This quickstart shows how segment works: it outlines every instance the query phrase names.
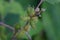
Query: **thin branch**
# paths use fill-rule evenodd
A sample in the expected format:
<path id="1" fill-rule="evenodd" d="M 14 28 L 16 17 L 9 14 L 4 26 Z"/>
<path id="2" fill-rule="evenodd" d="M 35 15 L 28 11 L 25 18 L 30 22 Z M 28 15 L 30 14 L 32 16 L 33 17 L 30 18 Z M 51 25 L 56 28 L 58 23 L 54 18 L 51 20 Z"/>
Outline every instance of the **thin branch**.
<path id="1" fill-rule="evenodd" d="M 21 31 L 21 30 L 20 28 L 17 32 L 16 29 L 13 35 L 11 40 L 15 40 L 16 38 L 17 33 L 20 33 Z"/>
<path id="2" fill-rule="evenodd" d="M 28 38 L 28 40 L 32 40 L 32 39 L 29 33 L 27 32 L 25 32 L 25 33 Z"/>
<path id="3" fill-rule="evenodd" d="M 41 4 L 42 4 L 44 0 L 41 0 L 35 9 L 35 16 L 41 17 L 41 15 L 40 15 L 42 12 L 42 10 L 40 10 L 39 6 L 41 6 Z"/>
<path id="4" fill-rule="evenodd" d="M 2 22 L 0 22 L 0 25 L 4 26 L 14 31 L 15 29 L 13 27 Z"/>
<path id="5" fill-rule="evenodd" d="M 27 30 L 25 33 L 28 38 L 28 40 L 32 40 L 32 39 L 29 33 L 28 32 Z M 29 24 L 30 20 L 28 20 L 25 25 L 24 27 L 25 27 Z"/>
<path id="6" fill-rule="evenodd" d="M 36 8 L 40 8 L 38 7 L 42 4 L 44 0 L 41 0 L 37 6 Z"/>
<path id="7" fill-rule="evenodd" d="M 4 23 L 0 22 L 0 25 Z"/>
<path id="8" fill-rule="evenodd" d="M 12 40 L 15 40 L 16 38 L 17 33 L 18 33 L 22 32 L 20 31 L 23 30 L 25 26 L 28 25 L 29 21 L 27 21 L 25 25 L 24 26 L 24 27 L 23 27 L 14 33 L 14 36 L 13 34 Z M 28 37 L 29 40 L 33 40 L 32 39 L 28 32 L 25 32 L 27 37 Z"/>
<path id="9" fill-rule="evenodd" d="M 15 31 L 13 35 L 11 40 L 15 40 L 16 38 L 17 33 L 20 33 L 23 28 L 23 27 L 17 31 L 15 29 Z M 24 26 L 28 24 L 26 22 L 26 24 Z"/>
<path id="10" fill-rule="evenodd" d="M 20 33 L 23 28 L 23 26 L 20 30 L 19 28 L 17 32 L 15 29 L 15 31 L 11 39 L 11 40 L 15 40 L 16 38 L 17 33 Z"/>

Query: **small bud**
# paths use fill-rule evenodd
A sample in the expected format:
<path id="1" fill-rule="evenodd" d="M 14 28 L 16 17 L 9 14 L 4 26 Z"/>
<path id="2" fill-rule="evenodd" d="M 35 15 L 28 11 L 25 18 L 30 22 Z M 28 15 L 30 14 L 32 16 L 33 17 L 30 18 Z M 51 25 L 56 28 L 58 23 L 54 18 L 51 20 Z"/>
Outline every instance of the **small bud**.
<path id="1" fill-rule="evenodd" d="M 42 17 L 40 14 L 39 17 Z"/>
<path id="2" fill-rule="evenodd" d="M 39 12 L 40 10 L 41 9 L 37 8 L 36 7 L 35 12 Z"/>
<path id="3" fill-rule="evenodd" d="M 45 12 L 47 10 L 45 8 L 41 8 L 41 11 Z"/>

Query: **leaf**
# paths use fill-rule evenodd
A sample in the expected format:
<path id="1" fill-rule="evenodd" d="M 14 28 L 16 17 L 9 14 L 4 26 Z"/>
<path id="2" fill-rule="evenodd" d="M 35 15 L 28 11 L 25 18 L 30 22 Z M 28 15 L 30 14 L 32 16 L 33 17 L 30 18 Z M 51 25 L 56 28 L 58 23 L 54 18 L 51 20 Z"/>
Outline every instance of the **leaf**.
<path id="1" fill-rule="evenodd" d="M 2 34 L 1 35 L 1 39 L 3 40 L 7 40 L 7 39 L 6 35 Z"/>
<path id="2" fill-rule="evenodd" d="M 60 13 L 59 9 L 60 10 L 59 6 L 60 8 L 60 5 L 58 4 L 53 4 L 55 5 L 50 4 L 47 2 L 48 3 L 44 3 L 42 7 L 46 8 L 46 12 L 42 13 L 42 21 L 43 19 L 44 28 L 46 29 L 47 35 L 49 38 L 49 39 L 54 40 L 59 40 L 60 38 L 59 39 L 60 36 L 57 37 L 57 31 L 59 35 L 60 35 L 58 31 L 56 30 L 60 27 L 59 23 L 60 25 L 60 23 L 59 19 L 60 20 L 59 16 L 60 17 L 59 13 Z M 45 4 L 45 5 L 44 6 L 44 4 Z M 51 37 L 52 37 L 52 38 L 51 39 Z"/>
<path id="3" fill-rule="evenodd" d="M 49 3 L 52 4 L 59 3 L 60 1 L 60 0 L 45 0 Z"/>
<path id="4" fill-rule="evenodd" d="M 60 10 L 59 6 L 60 8 L 60 3 L 55 3 L 57 4 L 54 4 L 53 10 L 51 11 L 53 11 L 51 15 L 52 15 L 52 19 L 54 24 L 55 31 L 57 38 L 57 40 L 60 40 L 60 35 L 59 37 L 60 33 L 59 31 L 60 25 L 60 17 L 59 19 L 60 15 L 60 11 L 58 10 Z M 58 34 L 58 35 L 57 36 L 57 34 Z"/>
<path id="5" fill-rule="evenodd" d="M 9 25 L 12 26 L 13 26 L 17 23 L 19 23 L 20 19 L 20 15 L 19 14 L 10 13 L 6 14 L 6 15 L 4 19 L 4 22 Z"/>
<path id="6" fill-rule="evenodd" d="M 15 0 L 18 2 L 21 4 L 22 4 L 23 7 L 26 11 L 26 9 L 30 4 L 33 8 L 34 5 L 36 7 L 39 1 L 37 0 L 24 0 L 24 3 L 23 0 Z"/>
<path id="7" fill-rule="evenodd" d="M 33 24 L 35 28 L 34 29 L 30 29 L 30 32 L 29 32 L 31 36 L 32 36 L 40 32 L 43 27 L 42 23 L 43 22 L 39 21 L 35 24 Z M 33 23 L 34 23 L 34 22 L 33 21 Z"/>
<path id="8" fill-rule="evenodd" d="M 1 35 L 3 33 L 5 33 L 5 27 L 4 26 L 0 26 L 0 31 Z"/>

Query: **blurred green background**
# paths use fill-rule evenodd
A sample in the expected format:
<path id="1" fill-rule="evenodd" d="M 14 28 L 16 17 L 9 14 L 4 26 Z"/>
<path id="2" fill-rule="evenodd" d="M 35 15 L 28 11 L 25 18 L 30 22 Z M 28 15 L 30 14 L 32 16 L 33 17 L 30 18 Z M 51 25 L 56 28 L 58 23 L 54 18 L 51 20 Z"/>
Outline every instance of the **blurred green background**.
<path id="1" fill-rule="evenodd" d="M 45 0 L 43 4 L 41 5 L 41 9 L 42 8 L 46 9 L 46 11 L 42 13 L 42 17 L 38 22 L 36 25 L 36 29 L 35 30 L 33 29 L 29 30 L 31 31 L 29 32 L 33 40 L 60 40 L 60 0 Z M 25 10 L 27 9 L 28 5 L 32 5 L 30 6 L 34 7 L 32 6 L 36 7 L 40 0 L 13 0 L 15 1 L 11 0 L 13 1 L 9 0 L 0 0 L 0 22 L 3 21 L 4 23 L 14 27 L 15 24 L 18 23 L 22 26 L 23 24 L 24 26 L 25 22 L 21 20 L 20 16 L 22 16 L 26 15 L 26 11 Z M 11 36 L 13 35 L 13 32 L 7 28 L 6 28 L 2 26 L 0 26 L 0 40 L 11 40 Z M 25 34 L 23 37 L 23 39 L 20 39 L 18 35 L 18 40 L 28 40 Z M 1 18 L 1 16 L 2 16 L 2 17 Z M 2 20 L 2 18 L 3 18 L 3 19 Z"/>

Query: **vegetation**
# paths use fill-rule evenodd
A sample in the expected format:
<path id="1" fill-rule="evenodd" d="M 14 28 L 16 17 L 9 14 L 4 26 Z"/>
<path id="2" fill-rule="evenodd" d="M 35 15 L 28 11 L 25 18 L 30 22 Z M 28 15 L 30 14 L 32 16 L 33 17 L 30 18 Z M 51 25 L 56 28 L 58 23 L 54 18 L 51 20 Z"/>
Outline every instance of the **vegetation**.
<path id="1" fill-rule="evenodd" d="M 60 40 L 60 30 L 59 32 L 60 28 L 60 10 L 59 12 L 60 8 L 60 0 L 0 0 L 0 40 Z"/>

